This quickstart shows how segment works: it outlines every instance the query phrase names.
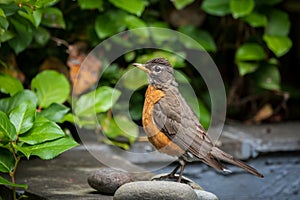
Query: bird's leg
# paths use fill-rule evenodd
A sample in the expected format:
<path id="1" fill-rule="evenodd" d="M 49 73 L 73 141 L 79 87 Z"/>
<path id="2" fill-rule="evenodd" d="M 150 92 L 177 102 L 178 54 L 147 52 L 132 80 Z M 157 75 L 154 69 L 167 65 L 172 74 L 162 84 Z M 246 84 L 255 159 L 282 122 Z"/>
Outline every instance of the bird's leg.
<path id="1" fill-rule="evenodd" d="M 180 172 L 177 180 L 177 182 L 181 182 L 182 176 L 186 163 L 184 160 L 180 159 L 179 158 L 179 163 L 171 173 L 163 176 L 159 177 L 160 181 L 161 179 L 165 179 L 170 178 L 170 179 L 174 178 L 177 178 L 175 175 L 179 168 L 180 168 Z"/>
<path id="2" fill-rule="evenodd" d="M 179 182 L 180 183 L 182 178 L 183 172 L 186 165 L 186 161 L 185 161 L 181 159 L 179 160 L 180 166 L 179 164 L 180 168 L 180 171 L 179 176 L 177 182 Z"/>
<path id="3" fill-rule="evenodd" d="M 174 178 L 177 171 L 178 171 L 179 167 L 181 167 L 181 164 L 178 164 L 175 168 L 171 173 L 166 176 L 169 178 Z"/>
<path id="4" fill-rule="evenodd" d="M 175 175 L 181 165 L 179 163 L 172 172 L 166 175 L 162 176 L 161 176 L 158 178 L 156 179 L 163 180 L 161 179 L 166 179 L 171 178 L 169 179 L 175 178 Z"/>

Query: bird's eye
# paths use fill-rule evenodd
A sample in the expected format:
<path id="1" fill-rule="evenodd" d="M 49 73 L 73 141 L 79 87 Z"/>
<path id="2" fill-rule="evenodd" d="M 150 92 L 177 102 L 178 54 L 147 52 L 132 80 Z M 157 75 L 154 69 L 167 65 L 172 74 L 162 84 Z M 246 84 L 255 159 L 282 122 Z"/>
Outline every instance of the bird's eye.
<path id="1" fill-rule="evenodd" d="M 158 73 L 159 72 L 161 71 L 161 67 L 159 66 L 154 66 L 154 71 Z"/>

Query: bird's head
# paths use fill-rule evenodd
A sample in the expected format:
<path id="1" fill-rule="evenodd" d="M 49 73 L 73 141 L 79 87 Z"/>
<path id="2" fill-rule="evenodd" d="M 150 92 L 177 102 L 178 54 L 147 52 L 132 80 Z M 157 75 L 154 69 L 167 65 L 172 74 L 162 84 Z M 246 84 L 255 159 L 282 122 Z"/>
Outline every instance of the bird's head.
<path id="1" fill-rule="evenodd" d="M 177 86 L 177 84 L 174 77 L 174 72 L 173 68 L 169 62 L 169 61 L 164 58 L 156 58 L 149 61 L 144 64 L 134 63 L 133 65 L 146 72 L 148 76 L 149 83 L 155 86 L 156 87 L 161 88 L 171 86 L 169 85 Z"/>

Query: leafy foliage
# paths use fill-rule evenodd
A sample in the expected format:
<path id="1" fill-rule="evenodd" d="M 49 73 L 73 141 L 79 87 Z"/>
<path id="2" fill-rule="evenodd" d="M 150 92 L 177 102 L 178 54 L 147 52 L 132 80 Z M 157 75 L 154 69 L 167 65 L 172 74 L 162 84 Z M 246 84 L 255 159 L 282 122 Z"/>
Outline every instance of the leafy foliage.
<path id="1" fill-rule="evenodd" d="M 25 90 L 21 87 L 18 88 L 19 92 L 15 93 L 11 92 L 17 89 L 14 87 L 10 87 L 11 91 L 8 90 L 6 86 L 1 86 L 0 89 L 14 95 L 0 100 L 0 171 L 7 173 L 11 176 L 12 182 L 0 177 L 0 184 L 8 185 L 10 186 L 27 188 L 27 185 L 17 184 L 14 181 L 14 177 L 20 158 L 25 157 L 29 158 L 32 155 L 38 156 L 42 159 L 51 159 L 65 151 L 78 145 L 70 136 L 66 135 L 62 129 L 53 121 L 51 119 L 59 121 L 68 110 L 64 106 L 57 103 L 51 105 L 44 111 L 39 114 L 39 109 L 45 105 L 44 101 L 38 101 L 38 95 L 40 94 L 40 90 L 44 91 L 44 86 L 49 86 L 45 83 L 50 80 L 57 83 L 61 82 L 61 76 L 57 76 L 56 71 L 54 74 L 50 71 L 46 71 L 36 76 L 32 84 L 32 88 L 40 88 L 35 93 L 29 90 Z M 53 94 L 59 96 L 65 96 L 69 94 L 69 90 L 58 90 Z M 41 76 L 43 77 L 43 82 L 38 81 Z M 60 111 L 60 113 L 53 113 L 56 111 Z M 7 79 L 10 80 L 17 81 L 13 79 Z M 51 108 L 55 110 L 53 111 L 50 110 Z M 21 85 L 21 83 L 16 84 Z"/>

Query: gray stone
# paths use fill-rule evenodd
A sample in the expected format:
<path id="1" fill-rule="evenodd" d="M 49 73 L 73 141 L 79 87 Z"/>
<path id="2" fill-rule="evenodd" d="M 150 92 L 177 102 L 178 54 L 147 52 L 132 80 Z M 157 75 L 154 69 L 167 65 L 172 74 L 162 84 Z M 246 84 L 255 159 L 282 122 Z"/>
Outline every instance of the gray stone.
<path id="1" fill-rule="evenodd" d="M 129 173 L 115 170 L 114 169 L 106 168 L 102 168 L 96 171 L 88 177 L 88 184 L 93 188 L 99 192 L 103 194 L 106 194 L 113 195 L 118 188 L 124 184 L 133 181 L 133 178 Z"/>
<path id="2" fill-rule="evenodd" d="M 213 193 L 202 190 L 198 190 L 197 189 L 193 190 L 195 191 L 198 197 L 198 200 L 218 200 L 218 197 L 214 194 Z"/>
<path id="3" fill-rule="evenodd" d="M 115 194 L 113 200 L 147 200 L 151 199 L 156 200 L 162 200 L 160 199 L 167 200 L 198 200 L 197 195 L 195 191 L 189 186 L 185 184 L 175 182 L 163 181 L 139 181 L 137 182 L 133 182 L 125 184 L 118 189 Z"/>

